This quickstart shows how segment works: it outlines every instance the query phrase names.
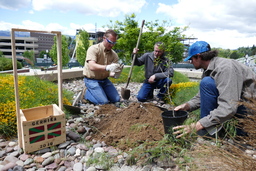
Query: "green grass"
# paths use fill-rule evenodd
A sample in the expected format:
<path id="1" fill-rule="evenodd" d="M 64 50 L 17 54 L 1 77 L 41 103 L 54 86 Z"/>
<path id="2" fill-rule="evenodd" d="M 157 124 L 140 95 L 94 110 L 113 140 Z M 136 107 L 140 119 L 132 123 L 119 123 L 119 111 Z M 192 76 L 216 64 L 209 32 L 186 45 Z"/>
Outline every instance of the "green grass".
<path id="1" fill-rule="evenodd" d="M 142 83 L 145 78 L 144 75 L 144 66 L 134 66 L 132 72 L 130 80 L 130 82 L 137 82 Z M 110 77 L 111 82 L 116 84 L 125 83 L 127 82 L 129 73 L 130 71 L 130 67 L 125 67 L 122 72 L 119 78 L 117 79 L 112 78 Z"/>

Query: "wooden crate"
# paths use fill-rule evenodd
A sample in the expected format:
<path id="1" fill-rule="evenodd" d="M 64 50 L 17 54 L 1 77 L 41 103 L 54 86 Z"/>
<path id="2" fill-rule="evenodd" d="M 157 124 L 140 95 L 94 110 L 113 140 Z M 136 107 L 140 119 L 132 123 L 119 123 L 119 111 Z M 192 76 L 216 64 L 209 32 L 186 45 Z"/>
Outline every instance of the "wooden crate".
<path id="1" fill-rule="evenodd" d="M 51 105 L 20 110 L 20 114 L 21 128 L 23 130 L 17 130 L 21 133 L 22 141 L 22 147 L 25 153 L 29 153 L 32 152 L 49 147 L 62 143 L 66 141 L 65 116 L 64 112 L 55 104 Z"/>

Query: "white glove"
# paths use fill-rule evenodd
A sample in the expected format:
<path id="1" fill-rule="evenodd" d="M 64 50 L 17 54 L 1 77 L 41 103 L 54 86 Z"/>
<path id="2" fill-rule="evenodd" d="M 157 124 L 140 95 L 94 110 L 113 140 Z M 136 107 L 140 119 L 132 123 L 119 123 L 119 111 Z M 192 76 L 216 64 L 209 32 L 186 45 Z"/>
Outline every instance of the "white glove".
<path id="1" fill-rule="evenodd" d="M 120 66 L 121 70 L 118 72 L 110 72 L 110 77 L 112 77 L 116 79 L 120 77 L 120 75 L 124 66 L 124 64 L 120 64 Z"/>
<path id="2" fill-rule="evenodd" d="M 120 64 L 116 63 L 112 63 L 112 64 L 106 66 L 106 71 L 115 72 L 120 72 L 122 69 Z"/>

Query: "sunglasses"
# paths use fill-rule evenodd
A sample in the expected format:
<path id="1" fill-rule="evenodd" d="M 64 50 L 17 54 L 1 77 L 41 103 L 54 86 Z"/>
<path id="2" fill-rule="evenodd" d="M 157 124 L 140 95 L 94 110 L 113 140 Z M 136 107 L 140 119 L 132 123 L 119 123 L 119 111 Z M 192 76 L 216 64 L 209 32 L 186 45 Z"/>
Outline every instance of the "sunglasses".
<path id="1" fill-rule="evenodd" d="M 114 42 L 110 41 L 107 37 L 106 39 L 109 44 L 115 45 L 117 42 Z"/>

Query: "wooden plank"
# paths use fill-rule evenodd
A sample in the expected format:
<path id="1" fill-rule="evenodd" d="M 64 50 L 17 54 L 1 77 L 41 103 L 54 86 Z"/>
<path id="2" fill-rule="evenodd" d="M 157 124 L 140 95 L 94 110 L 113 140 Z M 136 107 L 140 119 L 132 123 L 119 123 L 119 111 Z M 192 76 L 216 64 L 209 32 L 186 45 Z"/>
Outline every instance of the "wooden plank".
<path id="1" fill-rule="evenodd" d="M 58 68 L 58 94 L 59 106 L 62 111 L 63 109 L 63 99 L 62 95 L 63 97 L 62 92 L 62 47 L 61 49 L 62 41 L 62 37 L 60 33 L 58 34 L 57 35 L 57 54 L 58 66 L 57 64 Z"/>
<path id="2" fill-rule="evenodd" d="M 15 97 L 16 107 L 16 114 L 17 122 L 18 138 L 18 142 L 20 147 L 22 147 L 23 146 L 22 141 L 22 136 L 21 129 L 22 131 L 20 116 L 20 111 L 19 96 L 18 83 L 17 66 L 16 54 L 15 37 L 15 32 L 13 28 L 11 31 L 11 39 L 12 55 L 13 70 L 14 84 Z"/>
<path id="3" fill-rule="evenodd" d="M 23 29 L 17 28 L 12 28 L 12 31 L 16 32 L 14 31 L 27 32 L 31 32 L 46 33 L 57 34 L 61 34 L 61 32 L 59 31 L 50 31 L 36 30 Z"/>

